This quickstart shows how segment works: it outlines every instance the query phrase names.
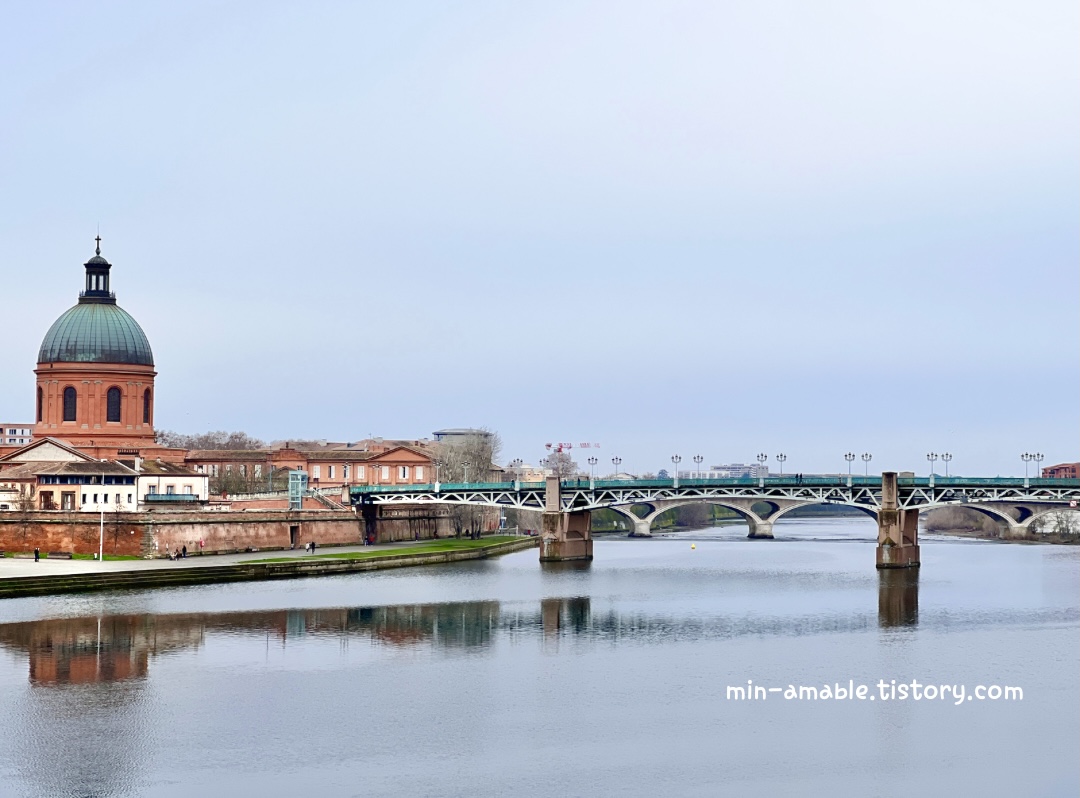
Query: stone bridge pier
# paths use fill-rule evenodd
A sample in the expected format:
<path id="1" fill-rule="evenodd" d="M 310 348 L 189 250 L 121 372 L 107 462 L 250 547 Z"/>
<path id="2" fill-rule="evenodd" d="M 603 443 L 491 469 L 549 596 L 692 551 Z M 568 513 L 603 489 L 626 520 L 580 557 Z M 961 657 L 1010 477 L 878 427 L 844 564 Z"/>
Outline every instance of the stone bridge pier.
<path id="1" fill-rule="evenodd" d="M 884 472 L 882 476 L 882 495 L 881 506 L 878 512 L 878 541 L 876 557 L 877 569 L 917 567 L 920 565 L 920 548 L 918 542 L 918 510 L 903 510 L 898 508 L 897 472 Z"/>
<path id="2" fill-rule="evenodd" d="M 545 509 L 542 514 L 542 526 L 540 552 L 540 562 L 583 561 L 591 561 L 593 557 L 593 541 L 591 537 L 591 511 L 562 512 L 560 501 L 560 486 L 558 477 L 548 477 L 546 482 L 545 497 Z"/>

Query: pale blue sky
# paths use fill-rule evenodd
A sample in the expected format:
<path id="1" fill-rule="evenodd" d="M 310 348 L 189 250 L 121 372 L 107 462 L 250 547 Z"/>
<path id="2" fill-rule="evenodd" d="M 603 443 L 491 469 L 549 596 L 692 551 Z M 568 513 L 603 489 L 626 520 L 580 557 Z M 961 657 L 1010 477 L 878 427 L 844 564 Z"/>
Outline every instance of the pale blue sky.
<path id="1" fill-rule="evenodd" d="M 159 368 L 157 426 L 186 432 L 239 428 L 261 437 L 415 437 L 445 426 L 487 425 L 503 433 L 506 458 L 540 459 L 546 441 L 600 441 L 602 463 L 617 453 L 632 470 L 658 470 L 675 453 L 719 463 L 787 452 L 787 471 L 840 470 L 843 451 L 873 452 L 873 467 L 926 470 L 926 451 L 952 451 L 955 473 L 1022 473 L 1021 451 L 1041 450 L 1049 462 L 1078 459 L 1080 438 L 1080 9 L 1075 2 L 979 2 L 334 3 L 34 3 L 8 8 L 0 60 L 0 226 L 7 256 L 0 419 L 31 420 L 36 351 L 51 321 L 75 301 L 99 223 L 118 298 L 148 332 Z"/>

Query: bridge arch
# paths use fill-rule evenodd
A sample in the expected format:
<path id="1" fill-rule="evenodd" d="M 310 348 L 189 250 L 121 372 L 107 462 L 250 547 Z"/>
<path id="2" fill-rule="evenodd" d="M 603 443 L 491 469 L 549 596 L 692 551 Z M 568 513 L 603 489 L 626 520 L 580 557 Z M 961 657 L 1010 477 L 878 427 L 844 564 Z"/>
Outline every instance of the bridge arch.
<path id="1" fill-rule="evenodd" d="M 628 518 L 633 525 L 633 536 L 651 537 L 651 527 L 654 520 L 664 513 L 684 506 L 703 504 L 721 506 L 734 512 L 746 522 L 750 530 L 749 538 L 772 538 L 772 520 L 782 509 L 784 500 L 754 500 L 707 498 L 695 498 L 680 500 L 661 500 L 649 502 L 637 502 L 633 505 L 609 505 L 608 508 Z M 639 517 L 630 510 L 631 506 L 647 506 L 651 509 L 646 515 Z M 756 508 L 763 504 L 767 509 L 762 512 Z"/>

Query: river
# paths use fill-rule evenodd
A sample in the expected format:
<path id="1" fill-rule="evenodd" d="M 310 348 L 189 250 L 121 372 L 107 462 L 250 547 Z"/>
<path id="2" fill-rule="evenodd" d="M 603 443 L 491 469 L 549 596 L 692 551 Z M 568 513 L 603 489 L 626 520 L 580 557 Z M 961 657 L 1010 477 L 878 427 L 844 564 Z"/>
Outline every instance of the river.
<path id="1" fill-rule="evenodd" d="M 1080 787 L 1080 548 L 925 537 L 920 571 L 878 573 L 874 567 L 874 526 L 870 520 L 816 518 L 778 523 L 776 541 L 748 541 L 745 526 L 682 532 L 652 540 L 600 539 L 591 565 L 539 567 L 535 549 L 488 561 L 292 581 L 0 601 L 0 794 L 15 796 L 578 796 L 741 796 L 1078 795 Z M 869 686 L 866 698 L 785 698 L 783 691 L 739 701 L 728 687 Z M 868 699 L 893 682 L 964 687 L 964 698 Z M 1022 688 L 1022 700 L 967 699 L 979 685 Z"/>

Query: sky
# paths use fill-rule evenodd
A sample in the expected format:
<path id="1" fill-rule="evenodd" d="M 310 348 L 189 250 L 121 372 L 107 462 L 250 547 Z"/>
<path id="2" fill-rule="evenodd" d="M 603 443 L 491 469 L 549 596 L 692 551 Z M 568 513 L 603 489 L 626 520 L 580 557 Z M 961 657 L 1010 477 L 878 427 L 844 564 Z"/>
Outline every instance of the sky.
<path id="1" fill-rule="evenodd" d="M 952 453 L 952 473 L 980 476 L 1023 474 L 1022 452 L 1042 452 L 1047 464 L 1080 459 L 1080 10 L 1075 1 L 856 2 L 275 2 L 42 2 L 9 7 L 0 57 L 0 239 L 5 247 L 0 421 L 32 421 L 36 353 L 51 322 L 75 302 L 99 229 L 118 301 L 147 331 L 158 369 L 155 426 L 176 431 L 241 430 L 265 439 L 419 438 L 445 427 L 484 426 L 501 433 L 504 459 L 540 460 L 548 442 L 594 443 L 600 472 L 618 455 L 624 471 L 651 472 L 700 453 L 710 465 L 787 454 L 786 472 L 842 472 L 844 452 L 872 453 L 871 469 L 928 470 L 927 452 Z"/>

